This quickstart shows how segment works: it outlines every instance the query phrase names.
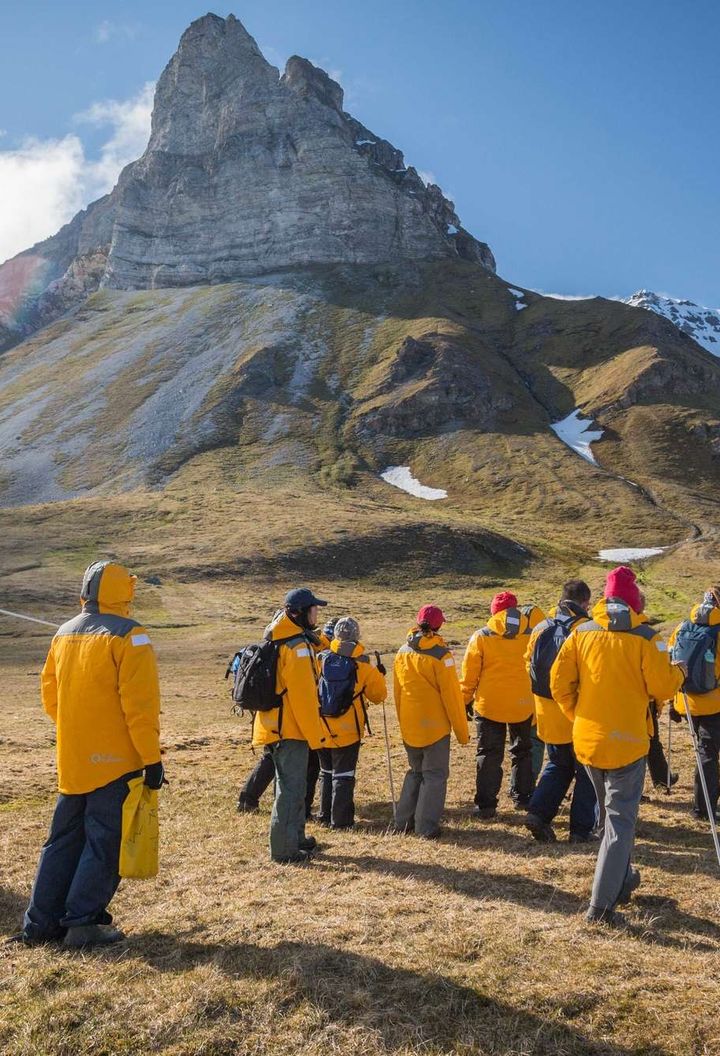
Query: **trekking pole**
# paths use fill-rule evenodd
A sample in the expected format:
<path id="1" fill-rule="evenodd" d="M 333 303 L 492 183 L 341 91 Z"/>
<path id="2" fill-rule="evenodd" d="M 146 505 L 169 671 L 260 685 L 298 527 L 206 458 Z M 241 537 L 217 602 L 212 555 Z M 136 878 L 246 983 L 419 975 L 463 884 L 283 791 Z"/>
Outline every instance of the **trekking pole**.
<path id="1" fill-rule="evenodd" d="M 670 795 L 672 785 L 671 781 L 672 777 L 671 764 L 672 736 L 672 730 L 673 722 L 670 713 L 670 708 L 672 705 L 668 709 L 668 740 L 667 763 L 667 771 L 666 794 Z"/>
<path id="2" fill-rule="evenodd" d="M 393 820 L 396 824 L 397 807 L 395 793 L 388 732 L 386 715 L 385 702 L 382 703 L 383 722 L 386 756 L 389 781 L 393 813 Z"/>
<path id="3" fill-rule="evenodd" d="M 55 628 L 58 629 L 60 625 L 56 623 L 22 614 L 16 613 L 9 610 L 0 609 L 0 615 L 4 615 L 34 623 Z"/>
<path id="4" fill-rule="evenodd" d="M 720 864 L 720 844 L 718 837 L 714 811 L 711 804 L 704 771 L 701 764 L 698 737 L 693 723 L 686 691 L 682 689 L 688 725 L 691 733 L 696 760 L 697 770 L 704 797 L 716 854 L 719 866 Z"/>

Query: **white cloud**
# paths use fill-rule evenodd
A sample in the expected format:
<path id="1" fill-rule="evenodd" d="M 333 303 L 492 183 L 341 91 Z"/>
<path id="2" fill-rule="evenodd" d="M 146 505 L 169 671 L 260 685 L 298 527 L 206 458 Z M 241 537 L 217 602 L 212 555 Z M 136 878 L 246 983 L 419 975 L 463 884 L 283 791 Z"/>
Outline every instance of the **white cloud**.
<path id="1" fill-rule="evenodd" d="M 537 289 L 533 289 L 532 291 L 544 297 L 561 300 L 574 301 L 579 301 L 597 298 L 598 294 L 586 295 L 572 295 L 549 292 Z"/>
<path id="2" fill-rule="evenodd" d="M 147 83 L 135 98 L 122 102 L 112 100 L 96 103 L 77 117 L 79 121 L 111 130 L 96 158 L 89 158 L 79 135 L 72 133 L 58 139 L 41 140 L 29 136 L 14 150 L 0 150 L 0 262 L 53 234 L 83 207 L 112 189 L 122 168 L 143 153 L 149 136 L 153 86 Z"/>
<path id="3" fill-rule="evenodd" d="M 125 23 L 116 23 L 110 20 L 105 19 L 96 26 L 94 33 L 94 38 L 97 43 L 101 44 L 105 44 L 109 42 L 114 38 L 119 38 L 127 40 L 131 40 L 136 38 L 138 34 L 138 26 L 133 24 Z"/>

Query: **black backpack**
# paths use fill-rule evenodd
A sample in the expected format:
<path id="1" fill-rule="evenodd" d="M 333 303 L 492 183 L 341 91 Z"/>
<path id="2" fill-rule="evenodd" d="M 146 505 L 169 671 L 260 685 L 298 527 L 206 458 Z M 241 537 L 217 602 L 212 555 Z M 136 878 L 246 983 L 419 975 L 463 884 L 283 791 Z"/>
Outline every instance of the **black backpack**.
<path id="1" fill-rule="evenodd" d="M 564 642 L 569 636 L 576 623 L 580 622 L 578 616 L 574 614 L 570 614 L 549 618 L 548 624 L 540 633 L 535 642 L 530 662 L 530 674 L 532 690 L 535 695 L 548 699 L 552 699 L 550 684 L 550 674 L 552 666 Z"/>
<path id="2" fill-rule="evenodd" d="M 718 684 L 715 674 L 715 665 L 718 636 L 720 625 L 709 626 L 705 623 L 696 623 L 688 619 L 680 625 L 672 649 L 673 662 L 683 661 L 687 666 L 688 674 L 683 687 L 685 691 L 694 695 L 706 694 L 717 688 Z"/>
<path id="3" fill-rule="evenodd" d="M 226 680 L 233 674 L 231 694 L 234 703 L 233 711 L 240 714 L 246 711 L 253 713 L 270 711 L 281 706 L 285 690 L 280 694 L 276 694 L 277 665 L 280 645 L 303 640 L 304 636 L 299 635 L 279 640 L 264 640 L 260 643 L 249 645 L 235 654 L 229 664 L 225 676 Z"/>

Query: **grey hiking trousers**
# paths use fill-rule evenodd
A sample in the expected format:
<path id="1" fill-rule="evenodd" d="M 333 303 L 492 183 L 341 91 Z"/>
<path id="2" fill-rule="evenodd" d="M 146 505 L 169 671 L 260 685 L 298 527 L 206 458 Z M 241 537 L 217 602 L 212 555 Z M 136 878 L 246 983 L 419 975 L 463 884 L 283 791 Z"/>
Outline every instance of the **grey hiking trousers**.
<path id="1" fill-rule="evenodd" d="M 437 834 L 444 809 L 449 772 L 450 738 L 449 734 L 432 744 L 419 748 L 405 744 L 409 765 L 404 781 L 397 809 L 396 824 L 398 829 L 414 830 L 419 836 L 433 836 Z"/>
<path id="2" fill-rule="evenodd" d="M 634 845 L 636 821 L 645 778 L 646 756 L 621 768 L 603 770 L 588 765 L 586 768 L 595 789 L 599 808 L 599 826 L 602 832 L 602 841 L 598 853 L 590 904 L 592 909 L 598 912 L 613 911 L 631 874 L 631 859 Z"/>
<path id="3" fill-rule="evenodd" d="M 270 853 L 273 860 L 281 861 L 297 854 L 300 842 L 305 838 L 305 803 L 309 749 L 307 742 L 293 739 L 284 739 L 270 745 L 275 771 L 275 797 L 271 815 L 269 839 Z"/>

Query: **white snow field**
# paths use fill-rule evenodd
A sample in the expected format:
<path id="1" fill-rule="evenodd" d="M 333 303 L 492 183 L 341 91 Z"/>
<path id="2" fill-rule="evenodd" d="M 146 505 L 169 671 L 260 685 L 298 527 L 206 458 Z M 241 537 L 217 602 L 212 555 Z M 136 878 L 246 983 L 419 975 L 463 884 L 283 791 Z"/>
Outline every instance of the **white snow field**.
<path id="1" fill-rule="evenodd" d="M 388 483 L 405 491 L 419 498 L 427 500 L 438 500 L 447 498 L 447 490 L 432 488 L 422 485 L 412 474 L 409 466 L 391 466 L 381 473 L 381 478 Z"/>
<path id="2" fill-rule="evenodd" d="M 602 561 L 622 563 L 637 560 L 641 560 L 660 555 L 665 551 L 666 547 L 658 547 L 654 548 L 629 548 L 603 549 L 598 552 L 598 558 Z"/>
<path id="3" fill-rule="evenodd" d="M 590 448 L 590 444 L 601 439 L 603 434 L 603 429 L 595 430 L 591 429 L 592 419 L 581 418 L 581 412 L 576 409 L 564 419 L 550 425 L 558 438 L 584 459 L 594 465 L 598 464 Z"/>
<path id="4" fill-rule="evenodd" d="M 515 298 L 516 304 L 516 310 L 519 311 L 529 306 L 525 303 L 521 303 L 525 298 L 525 292 L 512 288 L 508 288 L 508 292 Z"/>
<path id="5" fill-rule="evenodd" d="M 682 331 L 687 334 L 708 351 L 716 356 L 720 356 L 720 309 L 706 307 L 686 299 L 680 299 L 646 290 L 640 290 L 628 298 L 624 299 L 623 303 L 649 310 L 670 320 Z"/>

